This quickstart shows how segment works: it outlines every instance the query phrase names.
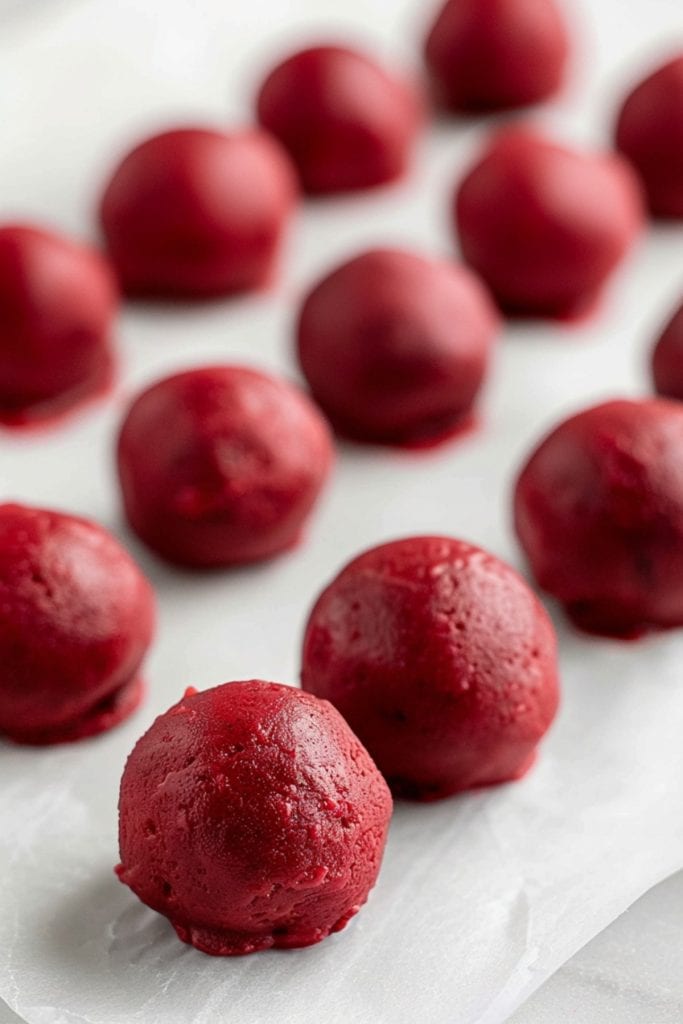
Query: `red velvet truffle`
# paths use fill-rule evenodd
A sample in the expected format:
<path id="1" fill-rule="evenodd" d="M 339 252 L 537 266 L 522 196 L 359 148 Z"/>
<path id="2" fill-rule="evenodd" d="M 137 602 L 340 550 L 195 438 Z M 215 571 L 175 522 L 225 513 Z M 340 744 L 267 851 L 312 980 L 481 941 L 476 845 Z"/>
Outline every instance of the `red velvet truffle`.
<path id="1" fill-rule="evenodd" d="M 121 722 L 137 707 L 141 698 L 140 665 L 153 635 L 154 602 L 152 589 L 131 558 L 109 534 L 95 523 L 56 512 L 7 504 L 0 506 L 0 732 L 17 742 L 39 745 L 72 741 L 98 734 Z"/>
<path id="2" fill-rule="evenodd" d="M 659 394 L 667 397 L 683 400 L 683 302 L 668 323 L 655 346 L 652 356 L 652 367 L 655 386 Z"/>
<path id="3" fill-rule="evenodd" d="M 126 513 L 133 528 L 147 545 L 168 561 L 191 567 L 206 568 L 266 559 L 295 545 L 328 473 L 333 456 L 327 424 L 306 396 L 287 382 L 247 368 L 231 366 L 212 366 L 184 372 L 161 380 L 143 392 L 131 405 L 121 430 L 118 447 L 118 466 Z"/>
<path id="4" fill-rule="evenodd" d="M 558 703 L 556 644 L 552 623 L 540 603 L 518 574 L 489 553 L 462 541 L 441 537 L 415 537 L 381 545 L 352 560 L 322 593 L 310 615 L 303 644 L 302 683 L 305 690 L 332 701 L 364 743 L 396 794 L 429 801 L 466 789 L 520 778 L 532 764 L 537 744 L 552 722 Z"/>
<path id="5" fill-rule="evenodd" d="M 276 67 L 265 80 L 257 99 L 258 117 L 262 125 L 280 139 L 297 166 L 304 189 L 310 193 L 333 193 L 367 188 L 388 182 L 401 176 L 407 168 L 422 116 L 419 98 L 407 83 L 388 73 L 363 54 L 339 46 L 318 46 L 298 52 Z"/>
<path id="6" fill-rule="evenodd" d="M 148 139 L 132 150 L 114 172 L 101 201 L 101 219 L 109 251 L 127 293 L 165 297 L 200 297 L 227 294 L 261 287 L 271 279 L 287 222 L 292 212 L 296 195 L 295 175 L 288 158 L 274 139 L 256 129 L 230 134 L 197 128 L 175 129 Z"/>
<path id="7" fill-rule="evenodd" d="M 639 233 L 644 220 L 640 192 L 634 173 L 623 159 L 610 154 L 588 154 L 559 146 L 527 128 L 503 130 L 490 144 L 459 186 L 453 210 L 465 259 L 483 276 L 503 308 L 512 313 L 539 316 L 571 316 L 589 309 Z"/>
<path id="8" fill-rule="evenodd" d="M 531 456 L 518 479 L 515 494 L 515 527 L 539 585 L 562 602 L 574 622 L 587 631 L 610 635 L 636 635 L 651 627 L 683 626 L 683 405 L 665 400 L 621 401 L 594 406 L 564 421 L 545 438 Z"/>
<path id="9" fill-rule="evenodd" d="M 544 100 L 556 92 L 562 83 L 569 50 L 569 40 L 564 20 L 554 0 L 447 0 L 429 34 L 426 44 L 426 57 L 437 99 L 442 105 L 454 111 L 487 111 L 519 107 Z"/>
<path id="10" fill-rule="evenodd" d="M 313 287 L 302 306 L 298 326 L 298 350 L 300 363 L 314 397 L 340 432 L 362 440 L 390 443 L 418 442 L 441 437 L 459 425 L 470 411 L 484 378 L 498 325 L 498 316 L 484 287 L 465 267 L 429 260 L 401 250 L 375 250 L 364 253 L 341 266 Z"/>
<path id="11" fill-rule="evenodd" d="M 616 143 L 618 148 L 635 166 L 644 184 L 651 212 L 656 216 L 666 218 L 683 218 L 683 52 L 659 68 L 637 85 L 625 100 L 619 113 L 616 131 Z"/>
<path id="12" fill-rule="evenodd" d="M 44 419 L 65 411 L 106 387 L 111 375 L 110 335 L 119 300 L 114 279 L 106 263 L 94 250 L 52 233 L 31 226 L 13 225 L 0 226 L 0 420 L 7 425 L 21 425 Z"/>
<path id="13" fill-rule="evenodd" d="M 342 929 L 365 902 L 379 872 L 392 805 L 389 790 L 366 751 L 331 705 L 290 687 L 253 680 L 226 684 L 200 693 L 189 691 L 183 700 L 158 718 L 132 751 L 123 774 L 120 796 L 120 864 L 116 872 L 143 902 L 167 917 L 182 940 L 212 955 L 239 955 L 267 949 L 309 946 Z"/>

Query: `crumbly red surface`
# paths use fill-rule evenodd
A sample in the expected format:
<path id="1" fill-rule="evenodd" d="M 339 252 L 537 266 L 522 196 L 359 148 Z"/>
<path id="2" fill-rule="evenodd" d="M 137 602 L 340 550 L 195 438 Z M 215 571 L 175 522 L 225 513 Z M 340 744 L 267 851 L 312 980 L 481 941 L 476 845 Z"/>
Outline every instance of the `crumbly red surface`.
<path id="1" fill-rule="evenodd" d="M 462 790 L 519 778 L 532 764 L 537 744 L 550 725 L 559 702 L 555 636 L 548 614 L 519 575 L 491 554 L 459 540 L 442 537 L 413 537 L 372 548 L 349 563 L 321 594 L 310 615 L 303 644 L 302 687 L 333 702 L 368 749 L 396 794 L 430 801 Z"/>
<path id="2" fill-rule="evenodd" d="M 143 902 L 168 917 L 181 939 L 212 955 L 231 955 L 311 945 L 344 927 L 366 900 L 379 872 L 391 810 L 391 799 L 387 786 L 364 748 L 332 706 L 291 687 L 253 680 L 229 683 L 200 693 L 190 691 L 179 703 L 158 718 L 132 751 L 122 778 L 120 798 L 120 864 L 116 872 Z"/>

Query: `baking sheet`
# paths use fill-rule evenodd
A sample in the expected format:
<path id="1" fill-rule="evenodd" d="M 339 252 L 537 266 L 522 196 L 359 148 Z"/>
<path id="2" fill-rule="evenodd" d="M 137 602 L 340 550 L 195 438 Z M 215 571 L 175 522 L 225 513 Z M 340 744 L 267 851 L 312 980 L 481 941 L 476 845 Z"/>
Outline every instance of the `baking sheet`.
<path id="1" fill-rule="evenodd" d="M 370 197 L 308 205 L 293 233 L 285 273 L 273 294 L 202 306 L 127 306 L 120 323 L 122 366 L 118 390 L 109 402 L 53 433 L 0 437 L 0 495 L 64 508 L 100 519 L 133 550 L 159 590 L 160 632 L 146 671 L 150 692 L 144 708 L 122 728 L 95 741 L 44 751 L 0 745 L 0 994 L 30 1024 L 192 1024 L 284 1022 L 294 1024 L 498 1024 L 555 969 L 651 885 L 683 865 L 683 632 L 628 645 L 579 637 L 559 622 L 564 690 L 563 708 L 533 772 L 520 783 L 427 806 L 398 805 L 380 881 L 367 907 L 344 932 L 309 950 L 229 960 L 212 959 L 180 944 L 165 921 L 143 907 L 115 878 L 117 786 L 125 756 L 152 719 L 190 686 L 256 676 L 296 683 L 301 629 L 316 592 L 357 550 L 388 538 L 419 532 L 444 532 L 473 540 L 520 566 L 509 523 L 509 492 L 516 468 L 538 434 L 568 411 L 607 396 L 644 393 L 646 347 L 678 297 L 683 280 L 682 229 L 658 228 L 643 241 L 595 316 L 575 328 L 517 324 L 506 332 L 482 406 L 480 428 L 452 445 L 421 455 L 342 445 L 334 478 L 301 549 L 269 566 L 203 577 L 183 575 L 154 562 L 127 532 L 119 513 L 110 449 L 126 398 L 141 385 L 176 368 L 226 358 L 294 374 L 289 345 L 293 304 L 314 275 L 367 244 L 401 244 L 444 254 L 451 248 L 445 216 L 450 185 L 478 144 L 484 125 L 437 125 L 426 136 L 413 179 Z M 161 12 L 131 0 L 62 0 L 12 20 L 0 36 L 0 214 L 39 218 L 82 235 L 92 231 L 91 211 L 100 179 L 115 154 L 137 134 L 177 121 L 243 119 L 250 85 L 258 75 L 251 60 L 283 47 L 282 27 L 339 25 L 338 2 L 270 2 L 243 9 L 217 1 L 168 0 Z M 576 141 L 600 139 L 606 113 L 634 55 L 675 28 L 681 11 L 665 0 L 634 2 L 626 19 L 617 0 L 605 0 L 583 18 L 600 49 L 583 49 L 584 76 L 536 119 Z M 343 20 L 386 55 L 398 58 L 414 49 L 415 4 L 348 0 Z"/>

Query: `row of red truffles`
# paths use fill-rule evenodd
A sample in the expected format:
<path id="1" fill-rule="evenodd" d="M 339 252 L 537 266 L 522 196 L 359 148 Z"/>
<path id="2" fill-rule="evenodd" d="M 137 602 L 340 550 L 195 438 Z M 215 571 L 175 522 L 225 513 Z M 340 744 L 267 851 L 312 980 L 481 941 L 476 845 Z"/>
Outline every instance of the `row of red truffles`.
<path id="1" fill-rule="evenodd" d="M 484 380 L 500 326 L 499 315 L 483 280 L 466 266 L 401 250 L 368 250 L 324 274 L 302 299 L 295 325 L 297 358 L 313 398 L 339 433 L 365 441 L 400 444 L 437 440 L 467 422 Z M 610 158 L 582 158 L 517 130 L 504 136 L 465 179 L 458 193 L 455 212 L 471 262 L 495 285 L 498 299 L 566 312 L 591 301 L 626 248 L 637 223 L 638 207 L 628 174 Z M 107 263 L 96 252 L 34 227 L 0 226 L 0 420 L 11 425 L 38 422 L 76 405 L 107 387 L 113 370 L 112 342 L 117 306 L 116 284 Z M 680 311 L 666 328 L 652 358 L 657 391 L 675 397 L 683 397 L 682 321 Z M 569 175 L 575 187 L 570 198 L 555 194 L 560 207 L 554 221 L 538 220 L 538 199 L 530 187 L 553 194 L 555 176 Z M 526 262 L 515 245 L 522 231 L 531 231 L 537 241 Z M 590 178 L 602 183 L 602 201 L 591 202 Z M 546 230 L 555 243 L 547 250 L 537 242 Z M 483 195 L 478 183 L 482 175 L 489 182 Z M 573 226 L 566 218 L 572 208 Z"/>
<path id="2" fill-rule="evenodd" d="M 203 129 L 184 129 L 164 133 L 141 144 L 120 164 L 103 196 L 101 217 L 109 253 L 125 290 L 131 294 L 173 297 L 223 294 L 256 287 L 270 279 L 295 194 L 293 174 L 289 174 L 285 158 L 267 136 L 254 132 L 233 136 Z M 489 141 L 454 193 L 452 222 L 466 261 L 479 273 L 504 310 L 535 316 L 567 316 L 582 310 L 594 301 L 644 225 L 644 214 L 640 187 L 631 166 L 617 154 L 583 152 L 557 144 L 528 127 L 505 128 Z"/>
<path id="3" fill-rule="evenodd" d="M 124 290 L 130 295 L 194 298 L 229 294 L 260 287 L 272 280 L 285 230 L 296 205 L 297 181 L 286 152 L 269 135 L 255 129 L 233 134 L 188 126 L 153 136 L 132 150 L 115 171 L 102 197 L 101 220 L 107 248 Z M 504 309 L 533 316 L 564 316 L 594 298 L 644 223 L 642 185 L 631 163 L 617 153 L 589 153 L 559 144 L 526 125 L 512 125 L 490 138 L 456 192 L 454 232 L 466 259 L 480 273 Z M 560 277 L 568 278 L 564 293 L 557 283 Z M 337 128 L 332 136 L 341 145 Z M 336 157 L 348 169 L 337 150 Z"/>
<path id="4" fill-rule="evenodd" d="M 297 196 L 296 176 L 289 157 L 273 136 L 254 130 L 234 134 L 191 128 L 156 135 L 133 150 L 116 169 L 101 199 L 101 220 L 115 274 L 127 292 L 173 296 L 203 296 L 259 287 L 272 276 L 282 237 Z M 557 144 L 526 128 L 513 126 L 490 141 L 455 191 L 452 220 L 465 257 L 504 310 L 528 315 L 565 316 L 579 312 L 593 302 L 639 232 L 643 214 L 635 176 L 616 155 L 583 153 Z M 111 372 L 110 342 L 117 302 L 115 277 L 100 256 L 63 238 L 35 228 L 7 225 L 0 232 L 0 416 L 14 424 L 55 414 L 106 388 Z M 354 69 L 358 55 L 324 48 L 307 52 L 306 68 L 332 61 L 327 89 L 314 90 L 315 103 L 328 99 L 338 116 L 338 104 L 349 100 L 345 76 L 336 66 L 351 61 L 350 81 L 365 80 Z M 350 266 L 321 286 L 306 308 L 334 318 L 333 294 L 354 292 Z M 668 141 L 677 144 L 676 113 L 683 109 L 680 60 L 667 70 Z M 303 327 L 302 360 L 309 369 L 313 390 L 325 395 L 318 364 L 339 347 L 321 352 L 313 332 Z M 353 424 L 342 393 L 337 403 L 321 402 L 352 432 L 396 434 L 395 426 Z M 329 138 L 314 118 L 315 152 L 330 145 L 338 158 L 346 137 L 334 121 Z M 406 346 L 386 316 L 379 326 L 377 359 L 382 362 L 384 349 Z M 476 374 L 459 364 L 463 390 L 443 412 L 447 420 L 476 385 Z M 658 164 L 676 179 L 677 160 L 659 150 Z M 451 371 L 447 366 L 429 403 L 438 420 L 439 390 Z M 347 113 L 350 124 L 376 107 L 366 102 Z M 384 260 L 384 293 L 400 274 Z M 408 294 L 415 296 L 420 276 L 416 262 L 408 282 Z M 468 334 L 473 313 L 463 304 L 464 335 Z M 351 294 L 352 307 L 360 317 L 364 298 Z M 356 371 L 347 358 L 344 370 L 348 384 Z M 416 328 L 413 348 L 418 347 L 419 324 L 406 312 Z M 392 308 L 402 314 L 400 298 L 391 298 Z M 381 132 L 367 131 L 368 138 L 381 141 Z M 363 154 L 357 141 L 348 156 Z M 629 138 L 634 116 L 628 103 Z M 425 334 L 433 336 L 435 313 Z M 314 117 L 307 108 L 297 115 Z M 354 386 L 363 392 L 357 373 Z M 636 112 L 648 106 L 639 100 Z M 370 354 L 360 362 L 373 364 Z M 329 97 L 339 87 L 341 97 Z"/>
<path id="5" fill-rule="evenodd" d="M 633 636 L 648 630 L 683 626 L 683 404 L 660 398 L 613 401 L 585 410 L 562 422 L 536 447 L 518 477 L 513 501 L 516 531 L 538 585 L 562 603 L 571 619 L 581 628 L 610 636 Z M 119 453 L 122 485 L 132 525 L 154 549 L 173 561 L 198 567 L 266 557 L 290 545 L 301 530 L 327 468 L 330 450 L 323 421 L 298 393 L 252 371 L 224 367 L 191 371 L 155 386 L 139 399 L 122 431 Z M 153 593 L 129 555 L 100 527 L 71 516 L 12 504 L 0 507 L 0 582 L 4 608 L 0 629 L 0 731 L 22 743 L 50 743 L 76 739 L 107 729 L 130 713 L 140 699 L 139 667 L 152 635 Z M 382 687 L 397 694 L 445 675 L 462 683 L 461 662 L 445 660 L 436 623 L 466 646 L 519 600 L 499 601 L 501 581 L 526 594 L 525 584 L 494 558 L 444 540 L 398 543 L 357 559 L 319 600 L 311 616 L 305 647 L 304 686 L 338 703 L 391 781 L 402 775 L 355 718 L 350 680 L 358 676 L 358 701 L 369 715 Z M 533 664 L 538 644 L 527 644 L 517 626 L 507 655 L 483 660 L 518 681 Z M 173 460 L 157 462 L 155 414 L 161 413 L 165 428 L 182 440 Z M 129 461 L 130 424 L 143 425 L 147 457 L 135 466 Z M 273 453 L 270 437 L 273 421 L 288 442 Z M 434 550 L 448 567 L 448 601 Z M 460 787 L 484 780 L 476 771 Z M 449 790 L 434 778 L 433 794 Z M 468 573 L 474 573 L 479 583 L 468 590 Z M 147 502 L 144 521 L 134 503 Z M 411 782 L 405 780 L 395 787 L 411 793 Z M 416 585 L 400 584 L 401 572 Z M 455 719 L 467 704 L 454 706 Z M 500 623 L 496 635 L 508 636 Z"/>
<path id="6" fill-rule="evenodd" d="M 362 55 L 339 47 L 316 47 L 293 56 L 272 72 L 261 90 L 257 106 L 267 132 L 255 128 L 233 134 L 201 128 L 178 129 L 145 140 L 123 159 L 105 187 L 100 206 L 100 221 L 117 281 L 129 294 L 198 297 L 258 288 L 273 277 L 280 245 L 301 184 L 313 191 L 364 187 L 402 174 L 419 125 L 418 101 L 407 86 Z M 615 155 L 584 153 L 558 145 L 525 127 L 512 127 L 490 140 L 455 192 L 452 220 L 466 261 L 479 273 L 502 309 L 527 315 L 566 316 L 590 306 L 637 234 L 643 217 L 636 179 Z M 105 388 L 111 372 L 109 342 L 116 305 L 116 286 L 111 272 L 96 254 L 39 229 L 7 226 L 0 233 L 0 413 L 5 421 L 16 423 L 58 412 Z M 427 50 L 435 79 L 451 74 L 449 106 L 469 109 L 511 106 L 549 95 L 560 80 L 566 48 L 561 20 L 549 0 L 495 0 L 485 3 L 450 0 L 433 29 Z M 679 56 L 657 70 L 629 95 L 618 118 L 617 142 L 639 173 L 654 213 L 680 216 L 683 205 L 683 57 Z M 545 83 L 537 90 L 512 88 L 527 75 Z M 492 77 L 488 99 L 482 84 L 463 83 L 474 74 Z"/>
<path id="7" fill-rule="evenodd" d="M 241 367 L 192 370 L 156 383 L 134 402 L 121 430 L 118 452 L 120 480 L 129 521 L 143 541 L 169 561 L 196 567 L 217 567 L 269 557 L 296 544 L 333 461 L 326 423 L 306 397 L 292 386 Z M 683 470 L 679 453 L 683 438 L 683 403 L 669 398 L 611 401 L 564 420 L 539 446 L 519 477 L 515 498 L 515 519 L 518 535 L 539 585 L 561 601 L 578 625 L 603 633 L 621 634 L 683 624 L 682 557 Z M 681 352 L 680 312 L 654 351 L 658 357 L 673 344 Z"/>

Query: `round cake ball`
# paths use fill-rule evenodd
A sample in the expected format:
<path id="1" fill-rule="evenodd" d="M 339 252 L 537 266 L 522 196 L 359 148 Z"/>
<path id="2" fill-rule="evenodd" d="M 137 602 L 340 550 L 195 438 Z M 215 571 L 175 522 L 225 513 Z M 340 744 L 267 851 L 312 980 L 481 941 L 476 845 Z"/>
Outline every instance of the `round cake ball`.
<path id="1" fill-rule="evenodd" d="M 410 443 L 442 438 L 460 424 L 471 410 L 483 381 L 498 328 L 498 317 L 489 296 L 477 278 L 466 268 L 397 250 L 375 250 L 364 253 L 341 266 L 317 284 L 303 303 L 298 325 L 298 350 L 300 363 L 314 397 L 340 433 L 362 440 L 390 443 Z"/>
<path id="2" fill-rule="evenodd" d="M 554 0 L 447 0 L 426 39 L 426 58 L 437 100 L 444 107 L 457 112 L 488 111 L 519 107 L 546 99 L 558 90 L 562 82 L 569 52 L 569 39 L 564 20 Z"/>
<path id="3" fill-rule="evenodd" d="M 303 647 L 302 688 L 332 702 L 350 723 L 397 795 L 420 800 L 438 799 L 463 790 L 519 778 L 531 767 L 537 745 L 551 723 L 558 705 L 556 642 L 549 616 L 520 576 L 493 555 L 462 541 L 444 537 L 414 537 L 378 546 L 352 560 L 321 594 L 309 617 Z"/>
<path id="4" fill-rule="evenodd" d="M 656 391 L 663 396 L 683 400 L 683 301 L 676 312 L 668 323 L 655 346 L 652 356 L 652 369 Z"/>
<path id="5" fill-rule="evenodd" d="M 288 219 L 296 201 L 295 173 L 285 153 L 274 139 L 261 131 L 251 130 L 230 134 L 193 127 L 169 131 L 145 140 L 125 157 L 108 183 L 101 202 L 101 220 L 110 254 L 127 293 L 172 298 L 216 296 L 258 288 L 271 281 Z"/>
<path id="6" fill-rule="evenodd" d="M 298 52 L 276 67 L 266 79 L 257 97 L 257 113 L 261 124 L 278 138 L 290 153 L 298 169 L 303 187 L 308 193 L 331 193 L 368 188 L 394 180 L 406 171 L 422 118 L 421 104 L 418 96 L 408 83 L 388 73 L 365 55 L 339 46 L 318 46 Z"/>
<path id="7" fill-rule="evenodd" d="M 613 401 L 590 408 L 560 423 L 535 450 L 518 478 L 515 494 L 515 520 L 518 536 L 540 586 L 560 600 L 575 623 L 587 631 L 608 635 L 634 636 L 651 627 L 683 626 L 683 406 L 676 402 L 655 399 L 642 401 Z"/>
<path id="8" fill-rule="evenodd" d="M 68 410 L 94 394 L 105 390 L 110 381 L 112 366 L 110 337 L 118 303 L 115 280 L 106 263 L 96 251 L 55 234 L 29 225 L 0 225 L 0 422 L 18 426 L 45 419 Z"/>
<path id="9" fill-rule="evenodd" d="M 138 670 L 153 636 L 154 600 L 152 589 L 131 558 L 111 535 L 96 524 L 66 514 L 12 504 L 0 505 L 0 733 L 19 743 L 40 745 L 73 741 L 101 733 L 125 719 L 139 704 L 142 692 Z"/>
<path id="10" fill-rule="evenodd" d="M 332 705 L 288 686 L 253 680 L 228 683 L 200 693 L 189 689 L 183 700 L 157 719 L 135 747 L 125 767 L 120 790 L 120 864 L 116 872 L 143 902 L 168 918 L 182 940 L 212 955 L 239 955 L 268 949 L 309 946 L 342 929 L 365 902 L 379 872 L 392 806 L 390 792 L 368 754 Z"/>
<path id="11" fill-rule="evenodd" d="M 180 373 L 153 384 L 133 401 L 124 421 L 118 442 L 118 466 L 125 508 L 130 524 L 144 542 L 165 560 L 188 567 L 209 568 L 266 559 L 295 545 L 331 467 L 333 453 L 329 431 L 323 418 L 305 395 L 286 381 L 240 366 L 210 366 Z"/>
<path id="12" fill-rule="evenodd" d="M 557 317 L 575 316 L 592 306 L 609 278 L 639 233 L 644 220 L 639 185 L 626 161 L 612 154 L 588 154 L 560 146 L 525 128 L 512 128 L 499 133 L 467 175 L 455 194 L 454 215 L 465 259 L 481 274 L 504 309 L 515 314 Z"/>
<path id="13" fill-rule="evenodd" d="M 643 182 L 651 212 L 656 216 L 666 218 L 683 218 L 683 52 L 659 68 L 637 85 L 624 102 L 619 113 L 616 131 L 616 143 L 618 148 L 635 166 Z"/>

